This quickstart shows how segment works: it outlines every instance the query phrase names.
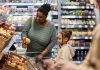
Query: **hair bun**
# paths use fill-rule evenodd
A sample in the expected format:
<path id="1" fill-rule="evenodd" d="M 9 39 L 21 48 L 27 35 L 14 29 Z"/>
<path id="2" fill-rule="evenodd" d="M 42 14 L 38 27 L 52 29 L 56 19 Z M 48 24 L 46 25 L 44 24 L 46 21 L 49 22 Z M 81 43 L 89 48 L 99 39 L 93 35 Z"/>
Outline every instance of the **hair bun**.
<path id="1" fill-rule="evenodd" d="M 46 4 L 48 3 L 44 4 L 40 7 L 42 7 L 48 11 L 48 13 L 51 9 L 51 8 L 50 4 Z"/>

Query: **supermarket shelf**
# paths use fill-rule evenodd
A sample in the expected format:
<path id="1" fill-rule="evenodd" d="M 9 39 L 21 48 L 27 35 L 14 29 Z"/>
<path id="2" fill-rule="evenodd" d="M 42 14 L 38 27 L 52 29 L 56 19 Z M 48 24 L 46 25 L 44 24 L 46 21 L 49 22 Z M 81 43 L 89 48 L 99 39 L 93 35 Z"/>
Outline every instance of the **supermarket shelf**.
<path id="1" fill-rule="evenodd" d="M 92 6 L 62 6 L 63 9 L 94 9 L 94 7 Z"/>
<path id="2" fill-rule="evenodd" d="M 15 41 L 15 35 L 14 35 L 8 44 L 2 52 L 2 53 L 6 53 L 10 51 L 9 50 L 12 45 Z"/>
<path id="3" fill-rule="evenodd" d="M 31 5 L 35 6 L 33 5 L 37 6 L 35 5 L 40 6 L 45 3 L 5 3 L 6 4 L 3 6 L 12 5 L 18 6 L 16 5 L 20 6 L 24 5 L 25 6 L 31 6 L 29 5 L 33 6 Z M 56 6 L 54 5 L 58 5 L 56 4 L 51 3 L 51 5 Z"/>
<path id="4" fill-rule="evenodd" d="M 75 47 L 72 48 L 76 49 L 89 49 L 91 47 L 82 46 L 79 46 Z"/>
<path id="5" fill-rule="evenodd" d="M 10 13 L 10 15 L 17 16 L 33 16 L 33 14 L 31 13 L 24 13 L 24 11 L 21 15 L 21 13 L 13 13 L 15 14 Z"/>
<path id="6" fill-rule="evenodd" d="M 71 37 L 71 39 L 92 39 L 92 37 L 88 37 L 88 36 L 83 37 L 79 36 L 80 37 Z"/>
<path id="7" fill-rule="evenodd" d="M 94 28 L 94 25 L 86 24 L 81 25 L 83 24 L 63 24 L 62 23 L 61 28 Z"/>
<path id="8" fill-rule="evenodd" d="M 66 15 L 62 15 L 62 18 L 97 18 L 94 16 L 78 16 Z"/>

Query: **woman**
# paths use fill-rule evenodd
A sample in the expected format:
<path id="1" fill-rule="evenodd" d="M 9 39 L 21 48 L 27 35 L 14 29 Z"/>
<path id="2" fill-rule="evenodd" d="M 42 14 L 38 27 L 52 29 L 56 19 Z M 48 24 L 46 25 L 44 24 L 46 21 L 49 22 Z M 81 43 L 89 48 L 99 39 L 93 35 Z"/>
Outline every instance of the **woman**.
<path id="1" fill-rule="evenodd" d="M 26 54 L 27 56 L 40 58 L 47 57 L 51 57 L 51 53 L 50 52 L 53 46 L 55 45 L 56 41 L 56 30 L 53 24 L 50 23 L 52 22 L 50 22 L 46 19 L 48 15 L 48 13 L 50 10 L 51 9 L 49 4 L 43 4 L 37 11 L 36 17 L 34 19 L 32 18 L 29 19 L 26 23 L 23 29 L 22 34 L 22 39 L 24 40 L 28 40 L 28 42 L 30 38 L 30 43 L 28 48 L 27 46 L 27 54 Z M 24 43 L 26 43 L 25 41 Z M 32 52 L 34 53 L 31 53 Z"/>

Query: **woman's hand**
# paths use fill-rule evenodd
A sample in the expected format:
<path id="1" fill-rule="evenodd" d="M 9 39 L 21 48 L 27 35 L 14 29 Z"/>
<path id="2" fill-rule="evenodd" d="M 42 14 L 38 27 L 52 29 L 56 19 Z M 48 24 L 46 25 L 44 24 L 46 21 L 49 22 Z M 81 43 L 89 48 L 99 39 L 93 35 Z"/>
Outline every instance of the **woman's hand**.
<path id="1" fill-rule="evenodd" d="M 23 37 L 22 40 L 22 44 L 23 48 L 27 48 L 30 42 L 30 39 L 25 37 Z"/>
<path id="2" fill-rule="evenodd" d="M 25 37 L 22 38 L 24 44 L 29 44 L 30 43 L 30 39 Z"/>
<path id="3" fill-rule="evenodd" d="M 37 59 L 42 59 L 43 57 L 42 53 L 41 55 L 40 53 L 37 57 L 36 55 Z"/>

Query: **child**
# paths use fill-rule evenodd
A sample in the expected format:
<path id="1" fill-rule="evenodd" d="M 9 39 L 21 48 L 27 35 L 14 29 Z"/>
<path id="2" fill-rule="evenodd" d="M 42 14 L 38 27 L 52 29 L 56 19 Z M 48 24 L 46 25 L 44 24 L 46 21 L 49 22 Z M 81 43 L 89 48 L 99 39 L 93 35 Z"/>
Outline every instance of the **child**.
<path id="1" fill-rule="evenodd" d="M 77 65 L 73 63 L 68 61 L 69 62 L 67 62 L 63 65 L 61 70 L 100 70 L 100 51 L 99 53 L 100 49 L 100 24 L 96 25 L 95 29 L 94 29 L 92 34 L 93 40 L 91 45 L 91 49 L 90 47 L 89 51 L 87 55 L 82 63 L 83 64 Z"/>
<path id="2" fill-rule="evenodd" d="M 74 55 L 74 51 L 71 45 L 67 43 L 69 41 L 72 34 L 72 31 L 67 30 L 65 31 L 66 30 L 63 31 L 58 33 L 58 43 L 59 47 L 57 57 L 54 58 L 56 59 L 52 59 L 44 60 L 44 65 L 47 65 L 48 67 L 48 69 L 46 70 L 60 70 L 60 67 L 64 64 L 62 63 L 68 61 L 72 60 L 72 58 Z"/>

